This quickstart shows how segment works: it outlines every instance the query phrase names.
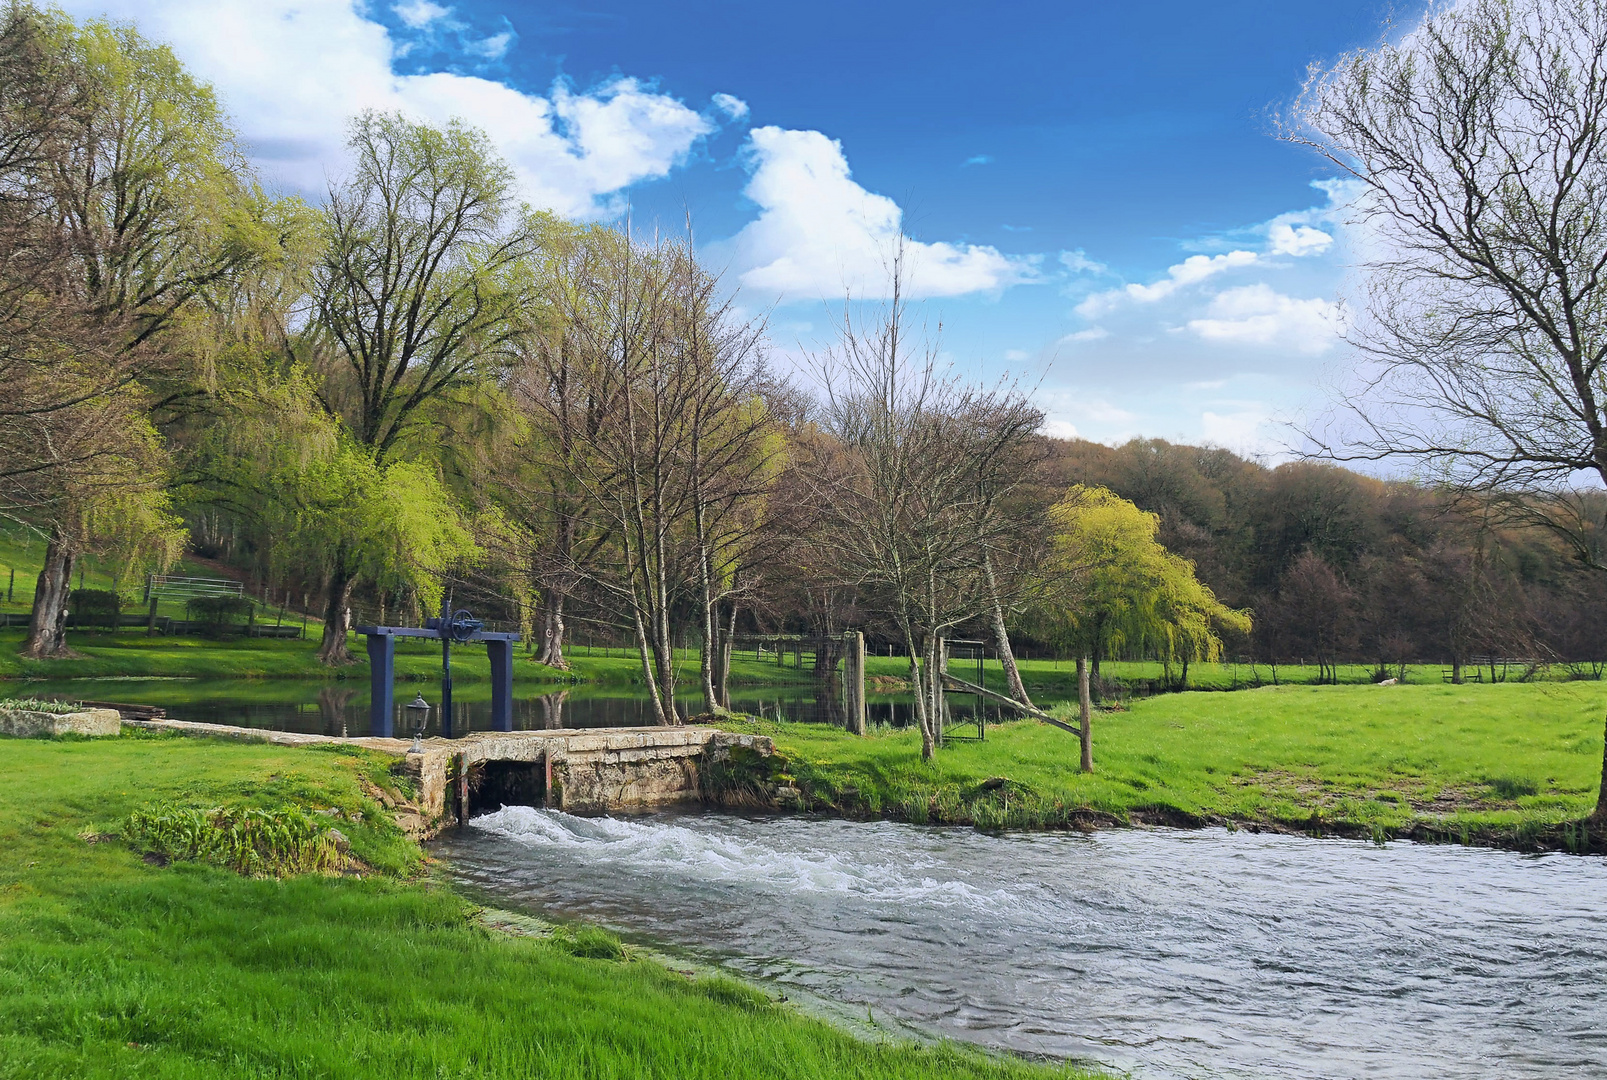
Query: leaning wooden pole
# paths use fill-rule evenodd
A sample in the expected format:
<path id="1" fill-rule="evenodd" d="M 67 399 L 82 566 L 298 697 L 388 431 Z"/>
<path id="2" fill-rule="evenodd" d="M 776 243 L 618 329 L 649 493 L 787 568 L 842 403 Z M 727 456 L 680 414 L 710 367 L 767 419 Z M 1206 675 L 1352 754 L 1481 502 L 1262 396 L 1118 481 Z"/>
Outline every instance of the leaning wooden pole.
<path id="1" fill-rule="evenodd" d="M 1053 717 L 1038 708 L 1018 701 L 1005 695 L 946 673 L 942 678 L 945 682 L 954 684 L 967 692 L 978 694 L 1005 704 L 1044 722 L 1075 734 L 1080 733 L 1078 728 Z"/>

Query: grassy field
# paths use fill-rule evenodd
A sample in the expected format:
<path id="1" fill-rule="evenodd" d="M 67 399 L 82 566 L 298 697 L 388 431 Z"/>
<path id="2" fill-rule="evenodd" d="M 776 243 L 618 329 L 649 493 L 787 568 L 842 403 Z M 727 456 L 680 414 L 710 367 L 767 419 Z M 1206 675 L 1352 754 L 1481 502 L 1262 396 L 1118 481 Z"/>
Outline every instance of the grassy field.
<path id="1" fill-rule="evenodd" d="M 1076 736 L 1031 720 L 993 727 L 984 742 L 949 742 L 932 765 L 920 763 L 917 733 L 888 730 L 863 738 L 821 725 L 754 723 L 753 728 L 774 735 L 807 805 L 854 815 L 889 815 L 915 821 L 973 822 L 988 828 L 1130 821 L 1238 822 L 1322 833 L 1472 842 L 1517 848 L 1579 848 L 1586 842 L 1576 823 L 1593 809 L 1600 777 L 1606 689 L 1595 683 L 1269 688 L 1231 693 L 1186 693 L 1139 700 L 1123 711 L 1100 711 L 1095 718 L 1095 774 L 1079 774 Z"/>
<path id="2" fill-rule="evenodd" d="M 362 795 L 360 778 L 381 768 L 367 756 L 205 740 L 127 736 L 109 740 L 4 740 L 9 779 L 0 795 L 0 1077 L 366 1078 L 721 1077 L 1033 1078 L 1084 1074 L 994 1058 L 964 1048 L 868 1044 L 803 1017 L 732 980 L 685 977 L 645 959 L 584 959 L 558 941 L 492 934 L 472 919 L 473 909 L 449 889 L 387 875 L 251 879 L 197 864 L 149 865 L 118 840 L 90 844 L 82 837 L 115 831 L 128 812 L 155 799 L 204 807 L 224 804 L 365 810 L 363 824 L 342 821 L 355 853 L 386 870 L 407 871 L 419 854 Z"/>

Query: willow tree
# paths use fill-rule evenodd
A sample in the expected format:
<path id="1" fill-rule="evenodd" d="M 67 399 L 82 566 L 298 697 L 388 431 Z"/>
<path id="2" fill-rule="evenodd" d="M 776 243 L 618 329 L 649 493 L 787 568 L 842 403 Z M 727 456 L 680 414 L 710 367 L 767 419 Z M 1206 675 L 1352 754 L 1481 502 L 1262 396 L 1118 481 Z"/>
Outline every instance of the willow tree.
<path id="1" fill-rule="evenodd" d="M 18 3 L 7 8 L 0 50 L 0 104 L 6 132 L 0 137 L 4 296 L 9 375 L 4 440 L 25 458 L 20 466 L 0 466 L 13 480 L 10 501 L 32 500 L 27 512 L 13 514 L 47 536 L 26 651 L 35 656 L 61 654 L 68 584 L 74 559 L 104 541 L 95 523 L 115 520 L 110 539 L 127 544 L 144 522 L 156 549 L 169 550 L 173 524 L 164 493 L 165 447 L 149 424 L 171 366 L 182 361 L 166 340 L 176 323 L 251 257 L 253 186 L 237 143 L 210 89 L 192 78 L 169 50 L 146 41 L 132 27 L 95 22 L 79 25 Z"/>
<path id="2" fill-rule="evenodd" d="M 1093 771 L 1090 674 L 1097 675 L 1100 660 L 1127 651 L 1143 651 L 1170 663 L 1183 659 L 1214 660 L 1220 658 L 1222 628 L 1248 634 L 1250 614 L 1225 607 L 1195 575 L 1193 564 L 1158 543 L 1159 518 L 1106 489 L 1076 485 L 1048 511 L 1053 533 L 1052 553 L 1044 568 L 1042 598 L 1036 615 L 1045 636 L 1076 654 L 1080 704 L 1082 771 Z"/>
<path id="3" fill-rule="evenodd" d="M 1351 336 L 1364 358 L 1360 387 L 1343 402 L 1342 422 L 1325 440 L 1336 458 L 1407 461 L 1448 484 L 1508 509 L 1513 520 L 1554 532 L 1587 567 L 1606 573 L 1599 506 L 1576 481 L 1607 482 L 1607 16 L 1599 0 L 1470 0 L 1433 8 L 1421 24 L 1398 40 L 1352 53 L 1313 74 L 1293 115 L 1288 136 L 1315 149 L 1356 182 L 1366 296 Z M 1607 826 L 1607 744 L 1604 738 L 1603 773 L 1593 820 Z"/>
<path id="4" fill-rule="evenodd" d="M 482 132 L 455 121 L 440 129 L 399 116 L 369 111 L 353 120 L 348 144 L 354 158 L 351 176 L 331 188 L 325 209 L 326 249 L 313 273 L 316 326 L 322 348 L 308 351 L 326 378 L 319 392 L 327 409 L 341 420 L 351 443 L 383 474 L 395 459 L 431 452 L 425 419 L 451 395 L 500 376 L 511 360 L 510 344 L 519 331 L 518 313 L 530 298 L 525 263 L 534 243 L 515 202 L 513 173 Z M 320 660 L 328 665 L 349 662 L 350 597 L 364 567 L 361 552 L 346 537 L 336 535 L 328 566 Z"/>

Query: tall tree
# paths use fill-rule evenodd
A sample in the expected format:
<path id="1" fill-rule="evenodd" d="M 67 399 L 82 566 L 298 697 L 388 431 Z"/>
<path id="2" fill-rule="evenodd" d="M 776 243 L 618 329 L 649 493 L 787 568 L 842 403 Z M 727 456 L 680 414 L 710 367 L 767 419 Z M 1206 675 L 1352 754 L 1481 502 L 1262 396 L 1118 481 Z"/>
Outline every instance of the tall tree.
<path id="1" fill-rule="evenodd" d="M 438 129 L 396 115 L 369 111 L 354 119 L 348 144 L 354 157 L 351 177 L 331 189 L 327 204 L 327 250 L 313 274 L 318 325 L 333 353 L 322 393 L 327 409 L 344 420 L 351 439 L 382 469 L 405 449 L 430 409 L 453 391 L 499 374 L 511 358 L 509 346 L 518 330 L 516 315 L 529 296 L 525 263 L 532 251 L 533 237 L 514 204 L 512 169 L 493 152 L 486 135 L 457 121 Z M 350 597 L 360 574 L 359 552 L 337 539 L 327 579 L 320 659 L 328 665 L 349 662 Z"/>
<path id="2" fill-rule="evenodd" d="M 26 650 L 37 657 L 63 653 L 67 585 L 75 558 L 96 542 L 95 524 L 109 504 L 122 505 L 120 536 L 142 520 L 159 533 L 172 531 L 162 487 L 162 444 L 146 419 L 174 357 L 161 338 L 207 291 L 249 260 L 253 190 L 244 160 L 209 88 L 193 80 L 169 50 L 145 41 L 133 28 L 92 21 L 82 27 L 17 3 L 7 8 L 3 72 L 7 132 L 5 191 L 7 295 L 23 300 L 32 333 L 11 339 L 27 368 L 18 406 L 5 410 L 7 422 L 34 427 L 50 450 L 24 468 L 37 497 L 45 486 L 51 513 L 30 519 L 48 538 Z"/>
<path id="3" fill-rule="evenodd" d="M 1311 76 L 1288 136 L 1317 149 L 1359 183 L 1358 213 L 1368 225 L 1367 302 L 1352 336 L 1370 363 L 1360 390 L 1345 402 L 1351 423 L 1328 437 L 1335 457 L 1414 460 L 1463 490 L 1503 495 L 1513 519 L 1553 531 L 1587 566 L 1607 571 L 1599 544 L 1598 503 L 1581 498 L 1573 483 L 1581 472 L 1607 483 L 1607 53 L 1607 8 L 1594 0 L 1473 0 L 1436 9 L 1402 40 L 1353 53 Z M 1607 826 L 1607 743 L 1604 736 L 1603 773 L 1594 820 Z"/>

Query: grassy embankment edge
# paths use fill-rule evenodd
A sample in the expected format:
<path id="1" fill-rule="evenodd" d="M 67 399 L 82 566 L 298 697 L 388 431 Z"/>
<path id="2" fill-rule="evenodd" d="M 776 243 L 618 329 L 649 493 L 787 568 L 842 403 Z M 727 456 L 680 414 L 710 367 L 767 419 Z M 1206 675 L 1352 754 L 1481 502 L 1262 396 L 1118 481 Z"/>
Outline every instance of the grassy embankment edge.
<path id="1" fill-rule="evenodd" d="M 639 952 L 602 960 L 620 947 L 604 933 L 577 928 L 508 934 L 511 919 L 478 907 L 424 861 L 374 796 L 402 796 L 384 758 L 355 748 L 315 749 L 142 733 L 107 739 L 4 739 L 9 781 L 0 792 L 0 1076 L 361 1077 L 691 1076 L 1082 1077 L 1080 1070 L 1031 1064 L 953 1044 L 868 1043 L 772 1001 L 763 991 L 725 976 L 676 971 Z M 255 879 L 197 862 L 147 860 L 116 834 L 133 809 L 156 805 L 322 812 L 347 835 L 352 860 L 344 873 Z"/>
<path id="2" fill-rule="evenodd" d="M 137 629 L 112 633 L 87 629 L 69 629 L 68 642 L 77 657 L 36 662 L 19 656 L 24 629 L 0 627 L 0 680 L 92 678 L 278 678 L 333 682 L 365 682 L 370 672 L 360 637 L 352 635 L 353 664 L 333 669 L 318 662 L 316 640 L 235 639 L 213 640 L 195 637 L 147 637 Z M 619 648 L 576 646 L 569 651 L 570 671 L 555 670 L 522 655 L 514 667 L 517 684 L 551 686 L 555 692 L 567 685 L 638 686 L 644 681 L 638 657 Z M 771 654 L 760 660 L 746 652 L 734 655 L 730 686 L 740 689 L 768 688 L 810 690 L 817 684 L 813 669 L 777 665 Z M 1226 663 L 1192 666 L 1188 691 L 1235 691 L 1273 683 L 1273 668 Z M 1020 664 L 1029 693 L 1047 701 L 1075 695 L 1075 676 L 1071 662 L 1033 658 Z M 396 668 L 398 681 L 432 682 L 440 677 L 440 647 L 424 639 L 398 641 Z M 907 659 L 874 655 L 866 660 L 872 696 L 893 696 L 906 689 Z M 1123 686 L 1157 687 L 1164 682 L 1162 665 L 1156 662 L 1120 661 L 1105 664 L 1106 678 Z M 483 650 L 470 646 L 454 650 L 454 678 L 470 684 L 489 681 L 489 665 Z M 1277 668 L 1278 685 L 1307 685 L 1316 681 L 1316 666 Z M 1443 672 L 1438 665 L 1408 667 L 1405 682 L 1415 685 L 1441 685 Z M 698 651 L 683 650 L 677 667 L 681 687 L 697 686 Z M 1341 666 L 1340 681 L 1350 686 L 1372 683 L 1368 665 Z M 1003 691 L 1005 684 L 998 662 L 990 661 L 985 670 L 986 685 Z M 1557 667 L 1536 682 L 1570 681 L 1569 672 Z M 974 677 L 970 667 L 958 663 L 956 669 L 965 679 Z"/>
<path id="3" fill-rule="evenodd" d="M 1132 825 L 1219 826 L 1320 836 L 1465 844 L 1521 851 L 1602 852 L 1607 836 L 1587 826 L 1601 776 L 1603 691 L 1596 683 L 1401 687 L 1271 687 L 1232 694 L 1182 693 L 1147 699 L 1095 716 L 1095 773 L 1080 774 L 1076 736 L 1032 720 L 990 726 L 986 742 L 949 742 L 930 765 L 920 761 L 917 733 L 889 729 L 858 737 L 830 727 L 743 718 L 722 725 L 773 737 L 783 760 L 778 766 L 743 760 L 709 774 L 710 799 L 735 806 L 756 803 L 758 770 L 777 770 L 792 809 L 816 813 L 995 829 L 1090 829 Z"/>

